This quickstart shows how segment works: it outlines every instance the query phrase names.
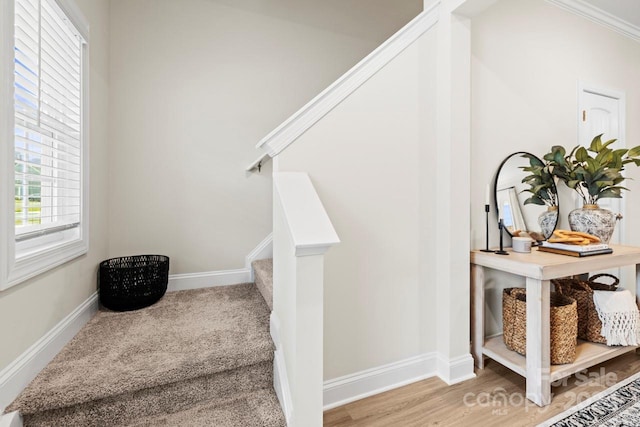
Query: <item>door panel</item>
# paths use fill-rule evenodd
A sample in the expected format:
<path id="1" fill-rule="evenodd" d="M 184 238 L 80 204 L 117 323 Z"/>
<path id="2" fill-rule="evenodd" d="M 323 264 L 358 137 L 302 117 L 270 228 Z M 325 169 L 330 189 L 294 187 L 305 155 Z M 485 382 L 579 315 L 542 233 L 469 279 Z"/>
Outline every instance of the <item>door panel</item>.
<path id="1" fill-rule="evenodd" d="M 615 149 L 620 148 L 624 148 L 624 141 L 620 134 L 621 125 L 620 108 L 620 104 L 621 100 L 608 96 L 586 91 L 582 91 L 580 110 L 582 111 L 579 129 L 579 144 L 588 147 L 595 135 L 604 134 L 602 138 L 604 142 L 614 138 L 618 140 L 610 147 Z M 621 199 L 613 199 L 605 198 L 598 201 L 600 207 L 616 212 L 622 213 L 622 208 Z M 610 242 L 612 243 L 620 243 L 622 239 L 620 222 L 618 224 Z M 582 206 L 582 200 L 576 196 L 576 207 Z"/>
<path id="2" fill-rule="evenodd" d="M 605 90 L 589 90 L 581 87 L 579 109 L 580 113 L 579 132 L 579 144 L 589 148 L 592 138 L 603 133 L 602 142 L 612 139 L 618 140 L 609 147 L 614 149 L 625 148 L 624 133 L 624 96 L 620 94 L 612 94 Z M 604 198 L 598 201 L 599 206 L 624 215 L 624 205 L 621 199 Z M 622 269 L 614 269 L 603 271 L 591 272 L 591 274 L 602 273 L 612 274 L 620 278 L 623 287 L 627 282 L 629 274 Z M 610 242 L 614 244 L 624 242 L 623 225 L 619 220 Z M 582 201 L 580 197 L 576 195 L 576 207 L 581 207 Z"/>

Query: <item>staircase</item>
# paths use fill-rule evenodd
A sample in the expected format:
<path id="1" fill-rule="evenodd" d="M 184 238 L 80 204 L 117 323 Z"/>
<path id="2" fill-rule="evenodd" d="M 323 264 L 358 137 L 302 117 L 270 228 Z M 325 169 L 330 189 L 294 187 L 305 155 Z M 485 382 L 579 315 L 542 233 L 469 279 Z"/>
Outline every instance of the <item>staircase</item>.
<path id="1" fill-rule="evenodd" d="M 273 345 L 269 332 L 269 318 L 272 295 L 271 260 L 255 262 L 256 284 L 251 283 L 167 293 L 160 301 L 150 307 L 135 311 L 120 313 L 101 309 L 5 411 L 20 411 L 27 426 L 285 426 L 285 421 L 273 389 Z"/>

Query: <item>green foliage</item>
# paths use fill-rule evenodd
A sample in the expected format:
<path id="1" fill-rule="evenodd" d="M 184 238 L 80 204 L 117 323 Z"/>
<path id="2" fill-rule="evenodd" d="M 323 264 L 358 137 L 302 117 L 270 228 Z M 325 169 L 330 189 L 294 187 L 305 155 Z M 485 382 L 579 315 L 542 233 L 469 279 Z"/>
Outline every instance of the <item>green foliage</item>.
<path id="1" fill-rule="evenodd" d="M 557 206 L 557 194 L 553 176 L 551 172 L 548 164 L 543 163 L 540 159 L 533 155 L 526 153 L 521 156 L 528 159 L 530 164 L 529 166 L 521 167 L 523 171 L 531 173 L 522 179 L 522 183 L 528 184 L 529 188 L 522 191 L 531 193 L 530 197 L 524 201 L 524 205 L 531 204 L 553 206 Z"/>
<path id="2" fill-rule="evenodd" d="M 622 198 L 622 190 L 629 190 L 620 185 L 625 179 L 622 175 L 625 165 L 632 163 L 640 167 L 640 145 L 630 149 L 618 149 L 614 150 L 608 147 L 617 140 L 613 139 L 603 142 L 602 134 L 594 137 L 588 149 L 581 146 L 575 146 L 567 156 L 564 146 L 553 146 L 550 152 L 543 157 L 551 171 L 552 175 L 560 179 L 570 188 L 576 191 L 582 197 L 584 204 L 597 204 L 598 199 L 607 198 Z"/>

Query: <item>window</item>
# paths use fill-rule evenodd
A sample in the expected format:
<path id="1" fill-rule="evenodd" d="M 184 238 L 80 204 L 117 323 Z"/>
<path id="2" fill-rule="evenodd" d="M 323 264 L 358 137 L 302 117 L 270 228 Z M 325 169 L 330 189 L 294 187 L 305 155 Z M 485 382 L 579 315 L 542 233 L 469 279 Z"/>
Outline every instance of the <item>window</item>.
<path id="1" fill-rule="evenodd" d="M 3 88 L 3 98 L 3 144 L 7 144 L 5 152 L 12 163 L 3 162 L 3 179 L 13 184 L 11 190 L 6 184 L 1 190 L 10 192 L 3 200 L 11 200 L 8 210 L 3 205 L 3 242 L 7 259 L 0 261 L 3 273 L 1 290 L 87 252 L 87 174 L 85 125 L 87 113 L 86 84 L 87 57 L 86 26 L 82 17 L 72 5 L 54 0 L 15 0 L 5 7 L 14 9 L 2 11 L 11 17 L 2 23 L 2 51 L 10 51 L 12 57 L 3 57 L 3 81 L 10 81 Z"/>

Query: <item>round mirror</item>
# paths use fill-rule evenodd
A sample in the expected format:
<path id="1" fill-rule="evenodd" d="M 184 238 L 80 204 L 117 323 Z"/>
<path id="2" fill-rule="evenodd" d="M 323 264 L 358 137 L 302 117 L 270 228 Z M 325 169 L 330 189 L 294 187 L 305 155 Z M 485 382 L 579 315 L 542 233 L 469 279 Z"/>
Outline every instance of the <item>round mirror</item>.
<path id="1" fill-rule="evenodd" d="M 507 157 L 501 164 L 496 177 L 494 191 L 495 205 L 499 220 L 502 219 L 504 227 L 510 236 L 528 234 L 534 239 L 539 241 L 548 239 L 556 227 L 558 220 L 559 206 L 555 182 L 549 170 L 539 158 L 532 154 L 525 152 L 517 152 Z"/>

